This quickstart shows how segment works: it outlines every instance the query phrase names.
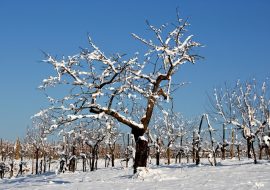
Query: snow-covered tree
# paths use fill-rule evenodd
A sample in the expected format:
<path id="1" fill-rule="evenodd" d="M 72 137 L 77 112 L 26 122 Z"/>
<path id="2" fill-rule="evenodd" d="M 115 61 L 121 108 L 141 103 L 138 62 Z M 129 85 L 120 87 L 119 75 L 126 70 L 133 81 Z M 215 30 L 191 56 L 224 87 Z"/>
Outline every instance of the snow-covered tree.
<path id="1" fill-rule="evenodd" d="M 25 140 L 25 144 L 32 147 L 34 149 L 33 154 L 35 158 L 36 162 L 35 167 L 35 173 L 38 174 L 39 172 L 39 168 L 40 168 L 40 173 L 42 172 L 42 167 L 40 167 L 39 166 L 39 158 L 43 152 L 43 158 L 44 158 L 43 162 L 44 166 L 45 169 L 43 171 L 46 170 L 46 158 L 47 153 L 45 148 L 47 143 L 47 136 L 49 131 L 48 129 L 51 125 L 51 117 L 50 115 L 46 113 L 45 115 L 45 113 L 41 115 L 36 115 L 36 117 L 34 117 L 32 122 L 32 126 L 27 128 L 27 130 Z"/>
<path id="2" fill-rule="evenodd" d="M 145 167 L 147 158 L 147 144 L 142 137 L 148 129 L 156 103 L 164 104 L 171 99 L 171 93 L 180 86 L 175 84 L 173 78 L 183 64 L 188 62 L 193 63 L 200 57 L 192 50 L 201 45 L 192 40 L 193 35 L 186 35 L 189 23 L 177 17 L 177 22 L 173 24 L 167 24 L 163 25 L 159 28 L 155 27 L 148 22 L 147 25 L 154 35 L 153 39 L 147 40 L 135 34 L 131 34 L 134 38 L 142 43 L 148 49 L 142 55 L 138 53 L 129 58 L 124 54 L 116 53 L 110 56 L 106 55 L 101 49 L 97 47 L 89 36 L 90 49 L 83 49 L 77 54 L 58 59 L 50 55 L 46 56 L 45 62 L 53 66 L 56 74 L 45 79 L 40 87 L 42 90 L 52 86 L 64 86 L 63 89 L 68 91 L 63 98 L 54 98 L 48 97 L 52 105 L 48 110 L 53 111 L 56 118 L 50 130 L 54 130 L 67 123 L 84 118 L 106 118 L 110 117 L 127 126 L 131 129 L 136 141 L 136 152 L 134 168 L 135 173 L 137 167 Z"/>
<path id="3" fill-rule="evenodd" d="M 101 144 L 105 139 L 108 135 L 108 129 L 109 131 L 111 126 L 105 125 L 109 123 L 104 123 L 105 121 L 96 120 L 98 121 L 93 120 L 92 125 L 90 128 L 86 128 L 82 131 L 82 135 L 84 139 L 85 144 L 89 146 L 91 151 L 90 160 L 90 170 L 93 171 L 97 169 L 97 164 L 99 157 L 99 149 Z"/>
<path id="4" fill-rule="evenodd" d="M 151 140 L 155 142 L 155 147 L 156 147 L 158 152 L 159 152 L 161 147 L 160 146 L 158 141 L 162 141 L 165 146 L 166 153 L 167 157 L 167 163 L 170 164 L 171 153 L 172 149 L 182 148 L 175 144 L 178 138 L 180 139 L 183 138 L 185 132 L 184 128 L 186 123 L 183 117 L 180 113 L 174 113 L 172 110 L 168 111 L 163 110 L 162 113 L 163 114 L 155 115 L 155 121 L 151 131 L 155 134 L 155 138 L 151 138 L 153 139 Z"/>
<path id="5" fill-rule="evenodd" d="M 120 135 L 119 131 L 119 127 L 115 122 L 111 121 L 112 122 L 106 122 L 108 123 L 107 128 L 107 134 L 105 138 L 105 142 L 106 144 L 109 148 L 109 153 L 112 167 L 116 166 L 115 165 L 114 160 L 115 162 L 115 152 L 117 140 L 119 139 Z"/>
<path id="6" fill-rule="evenodd" d="M 264 136 L 268 136 L 269 126 L 270 123 L 269 118 L 269 108 L 270 103 L 269 99 L 269 95 L 270 94 L 266 93 L 269 82 L 268 79 L 260 84 L 254 79 L 254 80 L 245 83 L 238 81 L 234 87 L 230 88 L 226 85 L 224 89 L 214 89 L 214 97 L 211 101 L 212 109 L 210 113 L 213 119 L 222 123 L 225 125 L 232 125 L 239 129 L 241 129 L 243 137 L 247 142 L 247 152 L 249 159 L 253 153 L 254 160 L 255 164 L 257 162 L 256 155 L 254 148 L 254 143 L 256 138 L 260 141 Z"/>

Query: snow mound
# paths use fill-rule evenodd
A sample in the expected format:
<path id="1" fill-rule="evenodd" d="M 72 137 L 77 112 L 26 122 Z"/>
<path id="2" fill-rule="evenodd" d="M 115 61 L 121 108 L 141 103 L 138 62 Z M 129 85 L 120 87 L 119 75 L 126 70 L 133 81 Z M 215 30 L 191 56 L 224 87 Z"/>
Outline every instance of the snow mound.
<path id="1" fill-rule="evenodd" d="M 157 180 L 160 181 L 161 179 L 160 172 L 157 170 L 152 169 L 145 167 L 139 167 L 137 168 L 137 172 L 133 177 L 133 179 L 137 179 L 145 181 Z"/>

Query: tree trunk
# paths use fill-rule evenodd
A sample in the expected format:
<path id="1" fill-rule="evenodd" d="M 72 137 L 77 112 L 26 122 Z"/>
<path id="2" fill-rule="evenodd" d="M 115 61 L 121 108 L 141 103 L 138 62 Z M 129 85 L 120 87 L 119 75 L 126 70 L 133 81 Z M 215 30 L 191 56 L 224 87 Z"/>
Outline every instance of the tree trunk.
<path id="1" fill-rule="evenodd" d="M 237 148 L 238 156 L 239 162 L 240 160 L 240 145 L 238 143 Z"/>
<path id="2" fill-rule="evenodd" d="M 129 154 L 129 147 L 130 139 L 129 134 L 126 135 L 128 135 L 127 139 L 127 143 L 126 154 L 126 168 L 128 168 Z"/>
<path id="3" fill-rule="evenodd" d="M 95 156 L 94 149 L 92 153 L 91 163 L 91 167 L 90 171 L 94 171 L 95 167 L 94 168 L 95 162 Z"/>
<path id="4" fill-rule="evenodd" d="M 49 169 L 49 173 L 50 172 L 51 162 L 51 156 L 49 156 L 49 167 L 48 165 Z"/>
<path id="5" fill-rule="evenodd" d="M 34 155 L 30 156 L 32 157 L 32 173 L 31 173 L 33 176 L 34 172 Z"/>
<path id="6" fill-rule="evenodd" d="M 192 158 L 194 164 L 195 162 L 195 131 L 193 131 L 193 137 L 192 150 Z"/>
<path id="7" fill-rule="evenodd" d="M 265 153 L 267 156 L 267 160 L 269 160 L 270 156 L 270 150 L 268 146 L 266 146 L 265 149 Z"/>
<path id="8" fill-rule="evenodd" d="M 252 158 L 251 153 L 251 145 L 250 138 L 247 138 L 247 154 L 248 158 Z"/>
<path id="9" fill-rule="evenodd" d="M 72 158 L 70 159 L 69 168 L 70 171 L 75 172 L 75 167 L 76 169 L 75 164 L 76 164 L 75 161 L 76 163 L 75 157 L 75 153 L 76 147 L 75 149 L 75 144 L 73 144 L 72 149 Z"/>
<path id="10" fill-rule="evenodd" d="M 167 150 L 167 164 L 170 165 L 170 161 L 171 153 L 170 147 L 168 147 Z"/>
<path id="11" fill-rule="evenodd" d="M 144 140 L 140 139 L 138 139 L 136 143 L 136 151 L 135 158 L 134 169 L 134 173 L 138 172 L 137 171 L 137 168 L 140 167 L 146 167 L 147 165 L 148 149 L 147 151 L 148 147 L 148 142 Z"/>
<path id="12" fill-rule="evenodd" d="M 91 152 L 90 150 L 89 160 L 89 166 L 91 168 L 89 168 L 91 172 L 92 170 L 91 171 L 92 167 L 92 157 Z M 90 148 L 91 151 L 92 148 Z M 92 151 L 93 151 L 94 150 L 92 150 Z"/>
<path id="13" fill-rule="evenodd" d="M 94 146 L 92 150 L 92 154 L 91 165 L 91 169 L 89 170 L 94 171 L 97 167 L 97 158 L 98 160 L 97 156 L 98 152 L 97 154 L 98 149 L 98 145 L 97 144 L 95 145 Z"/>
<path id="14" fill-rule="evenodd" d="M 252 142 L 251 141 L 251 146 L 254 158 L 254 164 L 257 164 L 257 160 L 255 151 L 254 147 L 254 143 Z"/>
<path id="15" fill-rule="evenodd" d="M 200 142 L 200 137 L 197 138 L 199 139 L 195 139 L 195 132 L 192 134 L 194 135 L 193 140 L 194 138 L 194 146 L 196 143 L 196 151 L 195 153 L 196 165 L 199 165 L 200 163 L 200 157 L 199 153 L 201 149 Z M 204 117 L 204 114 L 202 117 L 199 125 L 198 136 L 200 136 L 202 125 Z"/>
<path id="16" fill-rule="evenodd" d="M 43 168 L 43 173 L 47 172 L 46 171 L 46 166 L 47 168 L 46 161 L 46 154 L 44 150 L 44 157 L 43 158 L 44 162 L 43 165 L 44 163 Z"/>
<path id="17" fill-rule="evenodd" d="M 207 114 L 206 116 L 208 124 L 208 128 L 211 141 L 212 152 L 214 160 L 214 161 L 213 165 L 216 166 L 216 150 L 214 148 L 214 140 L 212 134 L 212 128 L 209 122 Z"/>
<path id="18" fill-rule="evenodd" d="M 262 154 L 264 147 L 261 145 L 259 145 L 259 160 L 263 159 L 262 158 Z"/>
<path id="19" fill-rule="evenodd" d="M 113 143 L 113 144 L 109 146 L 110 150 L 111 157 L 111 161 L 112 167 L 115 167 L 115 162 L 114 164 L 115 158 L 115 152 L 116 142 Z"/>
<path id="20" fill-rule="evenodd" d="M 36 148 L 35 156 L 36 158 L 36 176 L 38 173 L 38 166 L 39 152 L 39 148 Z"/>
<path id="21" fill-rule="evenodd" d="M 156 153 L 156 165 L 159 166 L 160 162 L 160 152 L 158 150 Z"/>
<path id="22" fill-rule="evenodd" d="M 231 139 L 232 143 L 231 141 L 231 148 L 230 150 L 231 160 L 234 156 L 234 144 L 235 138 L 234 140 L 235 133 L 234 135 L 234 130 L 232 130 L 232 141 Z"/>
<path id="23" fill-rule="evenodd" d="M 139 138 L 144 135 L 144 130 L 140 129 L 134 129 L 133 128 L 132 133 L 134 136 L 134 137 L 136 144 L 135 162 L 134 163 L 134 175 L 137 171 L 137 168 L 140 167 L 146 167 L 147 163 L 148 153 L 148 142 L 143 138 Z"/>
<path id="24" fill-rule="evenodd" d="M 225 128 L 225 124 L 223 124 L 223 142 L 221 150 L 222 152 L 222 160 L 225 160 L 226 146 L 226 142 L 225 131 L 226 133 Z"/>
<path id="25" fill-rule="evenodd" d="M 95 170 L 97 170 L 98 158 L 98 146 L 96 150 L 95 161 Z"/>
<path id="26" fill-rule="evenodd" d="M 81 158 L 83 159 L 83 172 L 86 172 L 86 158 L 85 157 Z"/>
<path id="27" fill-rule="evenodd" d="M 40 163 L 40 168 L 39 166 L 40 172 L 38 173 L 42 174 L 43 168 L 43 162 L 41 158 Z"/>
<path id="28" fill-rule="evenodd" d="M 2 146 L 3 142 L 2 144 L 2 139 L 1 137 L 0 145 L 0 149 L 1 157 L 1 161 L 4 161 L 3 157 L 4 159 L 3 154 L 3 150 Z"/>
<path id="29" fill-rule="evenodd" d="M 115 167 L 115 156 L 114 151 L 111 155 L 111 159 L 112 167 Z"/>
<path id="30" fill-rule="evenodd" d="M 10 164 L 10 178 L 14 177 L 13 176 L 13 171 L 14 163 L 12 159 L 12 162 Z"/>
<path id="31" fill-rule="evenodd" d="M 188 152 L 186 156 L 187 162 L 188 164 L 189 162 L 189 156 Z"/>

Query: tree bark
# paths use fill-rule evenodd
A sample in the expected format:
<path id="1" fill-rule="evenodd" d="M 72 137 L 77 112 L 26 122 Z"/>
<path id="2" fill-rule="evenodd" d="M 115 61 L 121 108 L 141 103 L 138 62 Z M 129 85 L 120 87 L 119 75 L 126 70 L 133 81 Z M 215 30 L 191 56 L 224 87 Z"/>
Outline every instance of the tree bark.
<path id="1" fill-rule="evenodd" d="M 134 163 L 134 175 L 137 171 L 137 168 L 140 167 L 146 167 L 147 163 L 148 153 L 148 142 L 141 138 L 138 137 L 143 136 L 145 131 L 142 129 L 132 129 L 132 133 L 134 136 L 134 137 L 136 144 L 135 162 Z"/>

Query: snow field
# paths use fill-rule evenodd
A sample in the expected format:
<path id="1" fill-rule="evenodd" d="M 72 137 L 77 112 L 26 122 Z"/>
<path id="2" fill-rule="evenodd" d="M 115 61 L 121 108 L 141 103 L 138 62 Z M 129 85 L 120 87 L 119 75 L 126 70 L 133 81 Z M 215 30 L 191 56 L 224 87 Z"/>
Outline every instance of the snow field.
<path id="1" fill-rule="evenodd" d="M 213 189 L 222 190 L 235 189 L 239 190 L 244 189 L 270 189 L 270 161 L 259 161 L 259 164 L 253 164 L 253 160 L 244 159 L 240 161 L 232 159 L 219 162 L 217 167 L 210 166 L 207 160 L 203 160 L 202 164 L 198 166 L 192 163 L 177 164 L 167 165 L 163 164 L 159 166 L 151 165 L 146 168 L 139 168 L 137 174 L 133 175 L 133 167 L 125 168 L 120 165 L 120 160 L 116 160 L 116 168 L 104 168 L 103 160 L 100 160 L 99 169 L 93 172 L 84 172 L 80 171 L 80 166 L 78 163 L 78 170 L 74 173 L 67 172 L 56 175 L 54 172 L 49 172 L 45 174 L 37 175 L 28 175 L 11 179 L 5 178 L 0 181 L 0 189 L 10 190 L 13 189 L 33 189 L 37 190 L 46 189 L 73 190 L 96 189 L 115 189 L 119 190 L 124 189 L 133 190 L 140 189 L 179 189 L 183 190 L 192 189 L 201 189 L 199 190 Z"/>

